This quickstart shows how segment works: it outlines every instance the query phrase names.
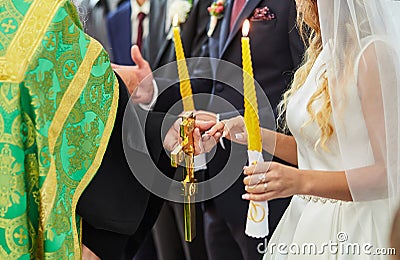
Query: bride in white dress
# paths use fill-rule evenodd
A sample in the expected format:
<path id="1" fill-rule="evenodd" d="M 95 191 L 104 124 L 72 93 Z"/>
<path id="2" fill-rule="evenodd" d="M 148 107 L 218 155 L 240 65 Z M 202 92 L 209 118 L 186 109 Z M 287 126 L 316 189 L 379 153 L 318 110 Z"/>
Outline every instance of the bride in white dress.
<path id="1" fill-rule="evenodd" d="M 393 254 L 388 243 L 393 212 L 397 205 L 400 188 L 400 164 L 399 153 L 400 115 L 399 111 L 400 77 L 399 28 L 400 2 L 396 0 L 297 0 L 299 15 L 299 24 L 309 44 L 304 64 L 296 73 L 292 86 L 284 96 L 280 111 L 293 137 L 262 128 L 263 149 L 299 168 L 290 167 L 274 162 L 244 168 L 246 192 L 244 200 L 263 201 L 294 195 L 291 203 L 265 249 L 265 259 L 387 259 L 389 254 Z M 246 143 L 245 127 L 241 116 L 217 124 L 207 133 L 211 135 L 222 131 L 232 141 Z"/>

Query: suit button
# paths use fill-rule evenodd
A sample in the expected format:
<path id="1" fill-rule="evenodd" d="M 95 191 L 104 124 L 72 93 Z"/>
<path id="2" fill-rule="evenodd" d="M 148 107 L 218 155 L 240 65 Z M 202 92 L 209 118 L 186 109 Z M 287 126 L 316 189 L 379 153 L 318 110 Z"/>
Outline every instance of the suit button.
<path id="1" fill-rule="evenodd" d="M 217 93 L 218 92 L 222 92 L 224 88 L 222 85 L 217 85 L 216 88 Z"/>

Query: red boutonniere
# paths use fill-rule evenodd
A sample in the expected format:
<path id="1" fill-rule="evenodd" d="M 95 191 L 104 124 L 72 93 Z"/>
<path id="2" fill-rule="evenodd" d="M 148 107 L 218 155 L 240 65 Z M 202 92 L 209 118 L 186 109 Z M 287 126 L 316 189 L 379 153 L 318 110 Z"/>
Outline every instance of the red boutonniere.
<path id="1" fill-rule="evenodd" d="M 225 9 L 225 0 L 216 0 L 208 7 L 208 11 L 210 15 L 210 22 L 209 29 L 207 34 L 210 38 L 211 37 L 214 31 L 219 19 L 220 19 L 223 17 Z"/>

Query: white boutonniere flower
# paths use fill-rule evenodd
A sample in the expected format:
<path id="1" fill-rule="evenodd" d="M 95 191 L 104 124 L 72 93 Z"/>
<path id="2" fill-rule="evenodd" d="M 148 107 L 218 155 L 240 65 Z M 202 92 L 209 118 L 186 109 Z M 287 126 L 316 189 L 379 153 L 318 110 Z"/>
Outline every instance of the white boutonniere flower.
<path id="1" fill-rule="evenodd" d="M 208 7 L 208 11 L 210 15 L 210 24 L 209 29 L 207 34 L 209 38 L 210 37 L 211 37 L 215 29 L 219 19 L 220 19 L 224 16 L 225 8 L 225 0 L 216 0 Z"/>
<path id="2" fill-rule="evenodd" d="M 170 39 L 172 38 L 172 22 L 175 15 L 178 15 L 179 24 L 185 23 L 188 17 L 192 7 L 191 1 L 185 0 L 169 0 L 168 3 L 166 19 L 166 32 L 168 32 L 168 34 L 167 38 Z"/>

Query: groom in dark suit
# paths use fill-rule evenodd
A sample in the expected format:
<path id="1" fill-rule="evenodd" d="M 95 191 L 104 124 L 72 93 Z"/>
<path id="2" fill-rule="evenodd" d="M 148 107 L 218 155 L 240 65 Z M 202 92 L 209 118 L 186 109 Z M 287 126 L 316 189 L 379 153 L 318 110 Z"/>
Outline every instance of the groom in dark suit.
<path id="1" fill-rule="evenodd" d="M 204 55 L 226 61 L 242 67 L 241 48 L 242 25 L 245 19 L 249 19 L 251 26 L 250 35 L 253 66 L 255 78 L 268 98 L 276 116 L 276 109 L 282 95 L 291 82 L 294 72 L 301 62 L 304 48 L 296 27 L 296 11 L 295 0 L 226 0 L 223 19 L 218 19 L 218 23 L 204 48 Z M 260 259 L 261 255 L 257 251 L 257 245 L 262 241 L 245 236 L 245 226 L 248 206 L 248 202 L 241 200 L 241 196 L 244 192 L 243 178 L 239 177 L 233 186 L 212 201 L 206 203 L 204 219 L 208 254 L 211 260 L 228 259 Z M 233 169 L 242 169 L 240 163 L 226 167 L 231 150 L 243 149 L 239 153 L 242 158 L 247 158 L 246 150 L 235 146 L 225 140 L 225 150 L 218 145 L 216 154 L 208 165 L 208 170 L 211 177 Z M 212 87 L 212 93 L 228 101 L 242 114 L 244 109 L 243 96 L 233 88 L 218 81 L 214 81 Z M 270 210 L 269 218 L 270 234 L 272 234 L 289 202 L 289 199 L 281 199 L 269 202 Z M 228 82 L 242 82 L 242 75 L 229 73 L 219 62 L 211 63 L 214 75 L 225 76 Z M 207 109 L 209 111 L 219 115 L 220 119 L 228 118 L 234 115 L 238 111 L 221 110 L 220 102 L 216 98 L 212 98 Z M 259 106 L 262 111 L 266 103 L 260 97 Z"/>

